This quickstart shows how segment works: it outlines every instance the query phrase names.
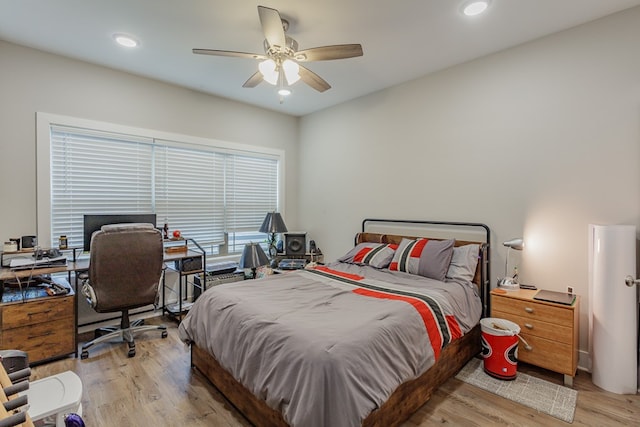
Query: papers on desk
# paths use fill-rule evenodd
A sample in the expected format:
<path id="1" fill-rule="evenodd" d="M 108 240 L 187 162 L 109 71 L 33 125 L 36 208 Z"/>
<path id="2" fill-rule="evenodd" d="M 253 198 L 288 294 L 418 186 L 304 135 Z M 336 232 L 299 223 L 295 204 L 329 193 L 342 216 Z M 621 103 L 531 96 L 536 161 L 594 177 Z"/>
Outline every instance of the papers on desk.
<path id="1" fill-rule="evenodd" d="M 44 257 L 40 259 L 36 259 L 32 257 L 25 257 L 15 258 L 11 259 L 9 267 L 15 270 L 50 267 L 65 266 L 66 264 L 66 257 L 62 256 L 52 258 Z"/>

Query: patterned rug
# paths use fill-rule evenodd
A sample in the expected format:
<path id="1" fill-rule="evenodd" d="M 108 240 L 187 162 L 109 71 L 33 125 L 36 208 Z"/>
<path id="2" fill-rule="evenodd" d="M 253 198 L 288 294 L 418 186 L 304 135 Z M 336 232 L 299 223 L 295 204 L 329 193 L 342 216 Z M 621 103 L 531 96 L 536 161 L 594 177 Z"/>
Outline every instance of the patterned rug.
<path id="1" fill-rule="evenodd" d="M 548 382 L 523 373 L 518 373 L 516 379 L 511 381 L 500 380 L 492 377 L 485 373 L 483 367 L 483 361 L 474 357 L 456 376 L 457 379 L 521 404 L 569 423 L 573 422 L 577 398 L 577 391 L 570 388 Z"/>

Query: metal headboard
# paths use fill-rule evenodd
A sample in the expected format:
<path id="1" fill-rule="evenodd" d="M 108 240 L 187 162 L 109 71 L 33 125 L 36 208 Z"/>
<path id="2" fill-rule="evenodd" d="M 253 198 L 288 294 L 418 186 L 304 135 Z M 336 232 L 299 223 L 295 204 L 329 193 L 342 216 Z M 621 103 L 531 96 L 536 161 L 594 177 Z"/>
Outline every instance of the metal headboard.
<path id="1" fill-rule="evenodd" d="M 490 255 L 490 230 L 488 226 L 482 223 L 461 222 L 439 221 L 412 220 L 380 219 L 369 218 L 362 220 L 362 233 L 366 232 L 366 224 L 379 223 L 417 225 L 425 225 L 448 226 L 458 227 L 478 230 L 483 229 L 485 233 L 485 244 L 481 245 L 481 251 L 479 258 L 481 262 L 480 277 L 480 295 L 483 306 L 483 317 L 489 316 L 490 312 Z"/>

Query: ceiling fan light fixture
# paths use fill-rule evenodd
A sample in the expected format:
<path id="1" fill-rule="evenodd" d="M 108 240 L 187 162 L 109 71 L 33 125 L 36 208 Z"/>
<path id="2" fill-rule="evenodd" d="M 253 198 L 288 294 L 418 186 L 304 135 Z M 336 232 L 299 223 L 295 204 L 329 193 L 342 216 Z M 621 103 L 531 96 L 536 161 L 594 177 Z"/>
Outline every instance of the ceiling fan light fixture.
<path id="1" fill-rule="evenodd" d="M 289 59 L 287 59 L 282 63 L 282 67 L 288 84 L 292 85 L 297 82 L 300 78 L 299 71 L 299 66 L 296 62 Z"/>
<path id="2" fill-rule="evenodd" d="M 191 51 L 195 54 L 256 59 L 261 61 L 258 65 L 258 69 L 241 85 L 246 88 L 253 88 L 265 81 L 279 89 L 286 88 L 302 80 L 302 82 L 318 92 L 322 93 L 330 89 L 331 85 L 318 75 L 304 66 L 298 64 L 298 62 L 326 61 L 330 60 L 355 58 L 363 55 L 362 45 L 358 44 L 345 44 L 321 46 L 298 51 L 298 42 L 286 34 L 289 24 L 287 20 L 282 18 L 278 10 L 263 6 L 257 6 L 260 23 L 264 37 L 263 41 L 264 54 L 251 53 L 225 50 L 195 48 Z M 281 103 L 288 94 L 280 96 Z M 464 0 L 455 0 L 459 2 Z"/>
<path id="3" fill-rule="evenodd" d="M 288 88 L 287 87 L 283 87 L 278 90 L 278 94 L 281 96 L 287 96 L 291 95 L 292 91 Z"/>
<path id="4" fill-rule="evenodd" d="M 480 14 L 486 11 L 489 5 L 490 0 L 470 0 L 472 1 L 467 1 L 463 4 L 462 9 L 463 13 L 467 16 L 475 16 Z"/>
<path id="5" fill-rule="evenodd" d="M 279 73 L 276 69 L 276 63 L 272 59 L 268 59 L 261 62 L 258 66 L 260 73 L 262 74 L 265 81 L 272 85 L 276 85 L 278 81 Z"/>

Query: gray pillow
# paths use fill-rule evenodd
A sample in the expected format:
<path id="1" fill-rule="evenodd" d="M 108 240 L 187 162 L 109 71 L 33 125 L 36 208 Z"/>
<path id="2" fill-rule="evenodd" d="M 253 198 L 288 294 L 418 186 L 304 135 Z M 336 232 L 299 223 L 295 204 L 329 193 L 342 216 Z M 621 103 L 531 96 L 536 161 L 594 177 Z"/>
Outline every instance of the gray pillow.
<path id="1" fill-rule="evenodd" d="M 452 257 L 446 276 L 446 278 L 454 280 L 461 280 L 467 282 L 472 282 L 474 277 L 478 261 L 480 245 L 475 244 L 471 244 L 458 247 L 454 247 Z"/>
<path id="2" fill-rule="evenodd" d="M 453 253 L 453 249 L 455 241 L 452 239 L 439 241 L 437 240 L 430 240 L 425 246 L 420 257 L 418 272 L 419 275 L 441 281 L 444 281 Z"/>

